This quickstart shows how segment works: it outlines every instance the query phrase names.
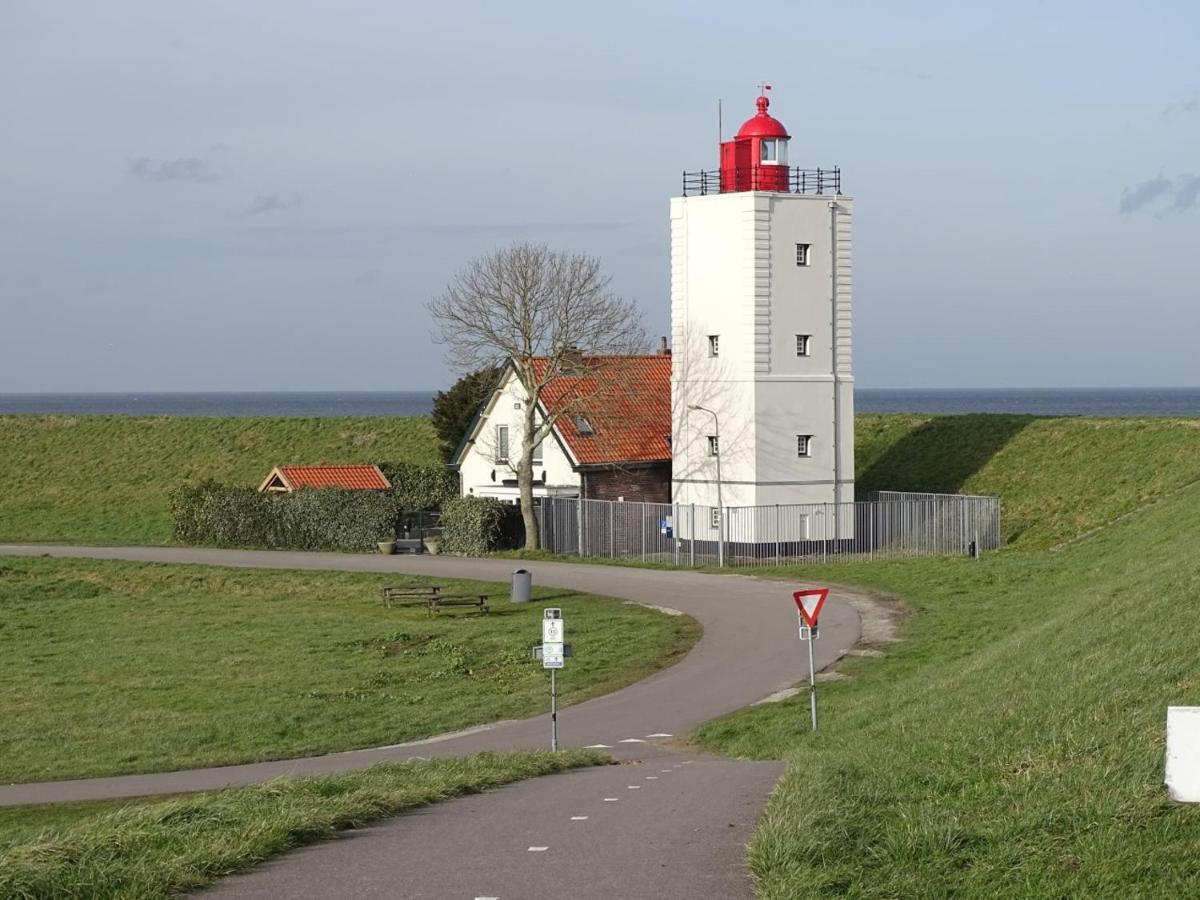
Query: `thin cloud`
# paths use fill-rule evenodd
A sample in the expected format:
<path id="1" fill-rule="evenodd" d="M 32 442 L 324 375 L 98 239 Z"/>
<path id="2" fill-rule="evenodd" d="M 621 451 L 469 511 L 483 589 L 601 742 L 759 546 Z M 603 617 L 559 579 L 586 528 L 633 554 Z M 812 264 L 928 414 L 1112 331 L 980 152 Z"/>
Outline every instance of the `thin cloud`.
<path id="1" fill-rule="evenodd" d="M 1200 93 L 1194 93 L 1165 107 L 1162 113 L 1163 117 L 1168 119 L 1183 115 L 1189 115 L 1200 114 Z"/>
<path id="2" fill-rule="evenodd" d="M 300 197 L 296 195 L 269 194 L 256 196 L 250 206 L 242 214 L 246 216 L 256 216 L 283 211 L 297 206 L 300 202 Z"/>
<path id="3" fill-rule="evenodd" d="M 1173 190 L 1172 182 L 1161 174 L 1154 178 L 1126 188 L 1123 194 L 1119 209 L 1120 213 L 1124 215 L 1133 214 L 1157 200 L 1170 194 Z"/>
<path id="4" fill-rule="evenodd" d="M 1179 212 L 1185 211 L 1195 206 L 1200 198 L 1200 176 L 1192 174 L 1185 174 L 1180 176 L 1175 187 L 1175 197 L 1172 209 Z"/>
<path id="5" fill-rule="evenodd" d="M 184 182 L 199 183 L 210 183 L 228 176 L 228 170 L 200 157 L 182 157 L 171 160 L 155 161 L 147 156 L 128 161 L 128 169 L 131 174 L 141 180 L 153 183 Z"/>

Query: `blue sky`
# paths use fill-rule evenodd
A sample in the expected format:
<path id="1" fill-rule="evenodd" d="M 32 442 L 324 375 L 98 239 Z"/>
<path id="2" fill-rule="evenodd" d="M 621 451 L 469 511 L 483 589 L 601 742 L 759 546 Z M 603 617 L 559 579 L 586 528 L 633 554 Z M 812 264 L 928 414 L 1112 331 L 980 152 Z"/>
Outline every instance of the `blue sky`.
<path id="1" fill-rule="evenodd" d="M 0 121 L 5 122 L 0 189 L 0 391 L 421 389 L 443 386 L 451 376 L 430 337 L 423 306 L 471 256 L 517 239 L 600 255 L 618 290 L 644 308 L 650 334 L 667 333 L 667 207 L 684 170 L 716 166 L 716 100 L 723 97 L 727 133 L 752 112 L 757 81 L 774 84 L 772 111 L 790 128 L 794 165 L 840 165 L 856 206 L 856 378 L 864 387 L 1196 385 L 1200 306 L 1200 70 L 1195 62 L 1200 7 L 1183 2 L 1113 3 L 780 3 L 753 16 L 728 3 L 231 2 L 8 2 L 0 36 Z"/>

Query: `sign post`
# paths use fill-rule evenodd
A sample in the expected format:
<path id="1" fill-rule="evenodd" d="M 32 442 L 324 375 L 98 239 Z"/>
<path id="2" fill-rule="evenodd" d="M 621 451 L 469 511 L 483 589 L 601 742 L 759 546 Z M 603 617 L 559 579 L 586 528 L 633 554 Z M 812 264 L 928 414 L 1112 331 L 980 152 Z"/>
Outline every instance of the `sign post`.
<path id="1" fill-rule="evenodd" d="M 556 671 L 564 666 L 565 652 L 565 640 L 564 625 L 561 608 L 546 608 L 543 613 L 542 642 L 542 668 L 551 670 L 551 751 L 558 751 L 557 722 L 557 700 Z"/>
<path id="2" fill-rule="evenodd" d="M 810 676 L 810 702 L 812 731 L 817 731 L 817 705 L 815 679 L 815 664 L 813 640 L 819 637 L 818 621 L 821 610 L 829 592 L 829 588 L 821 588 L 793 592 L 793 599 L 798 609 L 799 627 L 799 636 L 802 641 L 807 641 Z"/>

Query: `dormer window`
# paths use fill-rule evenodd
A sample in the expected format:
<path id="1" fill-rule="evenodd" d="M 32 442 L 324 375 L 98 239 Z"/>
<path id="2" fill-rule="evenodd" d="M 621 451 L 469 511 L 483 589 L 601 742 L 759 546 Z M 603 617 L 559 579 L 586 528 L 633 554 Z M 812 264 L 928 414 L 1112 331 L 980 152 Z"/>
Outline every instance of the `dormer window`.
<path id="1" fill-rule="evenodd" d="M 578 433 L 582 436 L 589 436 L 595 433 L 587 416 L 582 414 L 577 414 L 572 417 L 573 422 Z"/>

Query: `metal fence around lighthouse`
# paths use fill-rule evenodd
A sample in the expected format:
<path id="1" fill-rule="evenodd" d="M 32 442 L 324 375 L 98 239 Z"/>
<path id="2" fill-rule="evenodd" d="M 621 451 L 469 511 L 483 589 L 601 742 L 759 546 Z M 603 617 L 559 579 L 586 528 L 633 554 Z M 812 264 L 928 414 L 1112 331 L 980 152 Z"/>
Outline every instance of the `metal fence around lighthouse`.
<path id="1" fill-rule="evenodd" d="M 538 515 L 542 548 L 556 554 L 605 559 L 618 559 L 686 566 L 713 566 L 722 558 L 726 566 L 791 565 L 938 556 L 966 556 L 996 549 L 1002 544 L 1000 497 L 882 492 L 871 499 L 853 502 L 716 508 L 703 505 L 544 498 Z"/>

